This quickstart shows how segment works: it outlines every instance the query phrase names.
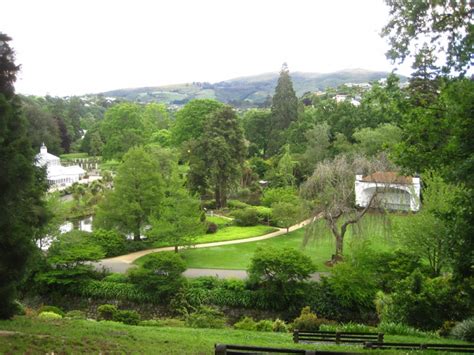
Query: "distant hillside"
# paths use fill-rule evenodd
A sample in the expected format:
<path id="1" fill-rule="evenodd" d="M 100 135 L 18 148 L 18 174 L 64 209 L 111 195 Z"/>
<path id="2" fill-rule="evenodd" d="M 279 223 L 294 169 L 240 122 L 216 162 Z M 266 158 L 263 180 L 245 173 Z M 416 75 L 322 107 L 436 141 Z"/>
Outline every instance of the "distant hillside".
<path id="1" fill-rule="evenodd" d="M 201 98 L 210 98 L 238 106 L 258 106 L 265 102 L 269 96 L 273 95 L 279 74 L 275 72 L 245 77 L 236 78 L 216 83 L 192 83 L 155 87 L 147 87 L 115 90 L 101 93 L 106 96 L 120 98 L 132 101 L 143 102 L 159 102 L 169 104 L 182 105 L 192 99 Z M 331 87 L 337 87 L 343 84 L 352 83 L 365 83 L 385 78 L 390 73 L 364 70 L 360 68 L 329 73 L 312 73 L 294 72 L 290 73 L 297 96 L 301 96 L 307 91 L 319 91 Z"/>

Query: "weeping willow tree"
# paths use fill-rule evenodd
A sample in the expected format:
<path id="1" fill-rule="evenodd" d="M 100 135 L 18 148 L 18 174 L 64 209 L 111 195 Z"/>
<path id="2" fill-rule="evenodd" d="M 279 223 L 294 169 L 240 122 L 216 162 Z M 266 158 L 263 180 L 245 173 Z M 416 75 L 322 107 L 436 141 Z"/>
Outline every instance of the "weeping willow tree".
<path id="1" fill-rule="evenodd" d="M 302 186 L 301 191 L 302 197 L 313 205 L 313 222 L 305 237 L 305 244 L 311 239 L 321 234 L 314 232 L 321 231 L 317 221 L 322 218 L 335 240 L 335 251 L 327 265 L 332 265 L 343 259 L 344 245 L 344 239 L 350 226 L 357 226 L 370 209 L 378 206 L 377 191 L 373 194 L 364 208 L 357 208 L 355 204 L 355 192 L 354 181 L 356 173 L 367 175 L 377 171 L 393 170 L 393 166 L 382 155 L 377 159 L 370 159 L 363 157 L 356 157 L 351 159 L 341 154 L 333 160 L 328 160 L 321 162 L 317 165 L 313 174 Z"/>

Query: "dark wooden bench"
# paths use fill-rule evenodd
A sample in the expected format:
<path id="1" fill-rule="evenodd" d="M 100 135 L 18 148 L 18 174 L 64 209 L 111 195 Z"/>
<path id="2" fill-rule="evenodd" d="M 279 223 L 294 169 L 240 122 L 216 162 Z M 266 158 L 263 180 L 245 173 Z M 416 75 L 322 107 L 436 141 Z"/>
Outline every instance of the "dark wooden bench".
<path id="1" fill-rule="evenodd" d="M 474 353 L 474 344 L 440 344 L 430 343 L 426 344 L 416 343 L 395 343 L 393 342 L 377 343 L 368 342 L 364 344 L 364 349 L 387 349 L 410 350 L 435 350 L 449 352 L 470 353 Z"/>
<path id="2" fill-rule="evenodd" d="M 278 348 L 262 347 L 241 345 L 219 344 L 215 344 L 215 355 L 257 355 L 276 353 L 283 354 L 287 354 L 324 355 L 339 355 L 356 354 L 358 353 L 315 350 L 292 349 Z"/>
<path id="3" fill-rule="evenodd" d="M 375 333 L 353 332 L 341 332 L 319 331 L 306 331 L 294 330 L 293 335 L 293 339 L 295 343 L 304 342 L 335 342 L 336 344 L 343 343 L 358 343 L 362 344 L 368 342 L 379 343 L 383 343 L 384 335 L 383 333 Z"/>

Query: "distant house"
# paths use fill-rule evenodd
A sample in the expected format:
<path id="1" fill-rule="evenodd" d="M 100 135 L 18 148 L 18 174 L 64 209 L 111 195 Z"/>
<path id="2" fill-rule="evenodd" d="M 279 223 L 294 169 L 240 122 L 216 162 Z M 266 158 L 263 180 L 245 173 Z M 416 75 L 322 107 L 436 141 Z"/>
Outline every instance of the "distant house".
<path id="1" fill-rule="evenodd" d="M 370 202 L 374 194 L 376 193 L 374 200 L 374 206 L 378 206 L 392 210 L 413 211 L 418 211 L 420 207 L 420 196 L 421 186 L 419 177 L 403 176 L 399 175 L 395 172 L 377 172 L 367 176 L 356 175 L 355 182 L 356 205 L 362 207 L 366 207 Z"/>
<path id="2" fill-rule="evenodd" d="M 69 166 L 66 167 L 61 165 L 60 158 L 47 152 L 47 148 L 44 143 L 43 143 L 40 149 L 40 153 L 36 155 L 36 165 L 42 167 L 46 166 L 47 174 L 47 180 L 50 187 L 64 187 L 69 186 L 78 181 L 85 175 L 86 171 L 77 165 Z"/>

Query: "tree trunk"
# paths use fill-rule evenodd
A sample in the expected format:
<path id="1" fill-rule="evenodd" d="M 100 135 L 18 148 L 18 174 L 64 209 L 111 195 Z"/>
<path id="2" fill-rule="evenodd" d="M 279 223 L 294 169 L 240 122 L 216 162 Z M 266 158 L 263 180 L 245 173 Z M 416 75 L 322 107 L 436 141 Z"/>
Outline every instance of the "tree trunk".
<path id="1" fill-rule="evenodd" d="M 178 245 L 175 245 L 174 248 L 175 253 L 178 253 Z"/>
<path id="2" fill-rule="evenodd" d="M 139 241 L 141 240 L 140 235 L 140 223 L 138 222 L 135 228 L 134 233 L 134 241 Z"/>

